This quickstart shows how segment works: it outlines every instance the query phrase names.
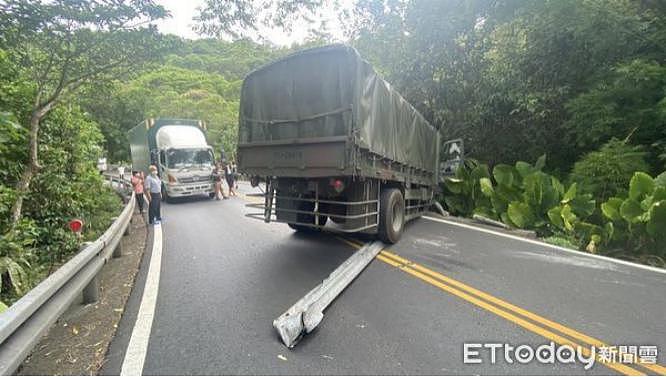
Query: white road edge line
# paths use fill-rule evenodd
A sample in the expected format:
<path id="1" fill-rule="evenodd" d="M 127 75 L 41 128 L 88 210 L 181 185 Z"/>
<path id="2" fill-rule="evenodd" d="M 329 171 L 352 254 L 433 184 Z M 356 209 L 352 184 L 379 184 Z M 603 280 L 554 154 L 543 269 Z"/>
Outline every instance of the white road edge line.
<path id="1" fill-rule="evenodd" d="M 599 259 L 615 263 L 651 271 L 659 273 L 666 274 L 666 269 L 650 266 L 640 264 L 604 256 L 583 252 L 576 250 L 549 244 L 545 242 L 540 241 L 514 235 L 504 233 L 484 228 L 457 222 L 426 216 L 422 216 L 422 218 L 433 221 L 447 224 L 478 231 L 503 237 L 525 242 L 565 252 L 572 253 L 591 258 Z"/>
<path id="2" fill-rule="evenodd" d="M 159 224 L 154 227 L 153 236 L 153 244 L 150 263 L 139 309 L 128 346 L 121 369 L 120 376 L 140 376 L 142 373 L 147 351 L 155 310 L 159 286 L 162 254 L 162 228 Z"/>

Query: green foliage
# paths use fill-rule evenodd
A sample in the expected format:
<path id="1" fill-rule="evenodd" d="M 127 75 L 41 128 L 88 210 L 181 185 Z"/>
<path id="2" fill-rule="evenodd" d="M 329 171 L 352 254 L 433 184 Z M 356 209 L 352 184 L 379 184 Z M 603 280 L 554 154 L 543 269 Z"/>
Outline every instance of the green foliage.
<path id="1" fill-rule="evenodd" d="M 536 230 L 543 235 L 551 235 L 556 234 L 567 238 L 569 243 L 587 247 L 594 250 L 608 234 L 604 229 L 586 221 L 595 212 L 595 201 L 590 193 L 578 192 L 577 183 L 571 184 L 567 190 L 557 178 L 541 171 L 546 162 L 545 155 L 538 158 L 534 165 L 519 160 L 514 166 L 502 164 L 494 166 L 492 180 L 485 165 L 474 162 L 472 166 L 466 166 L 458 170 L 456 176 L 445 181 L 445 185 L 450 194 L 444 200 L 447 207 L 455 214 L 464 215 L 478 214 L 487 217 L 500 220 L 513 227 Z"/>
<path id="2" fill-rule="evenodd" d="M 457 194 L 448 187 L 445 201 L 453 213 L 467 215 L 479 213 L 514 226 L 520 225 L 552 238 L 592 252 L 606 252 L 617 245 L 616 238 L 632 239 L 638 249 L 646 244 L 638 233 L 630 233 L 623 215 L 633 221 L 647 217 L 646 198 L 622 205 L 629 193 L 631 179 L 635 172 L 655 173 L 666 168 L 666 73 L 664 67 L 666 35 L 663 6 L 655 2 L 608 1 L 590 0 L 485 2 L 481 1 L 456 2 L 426 0 L 417 2 L 359 2 L 351 29 L 355 45 L 401 93 L 449 138 L 460 137 L 465 140 L 467 154 L 492 166 L 492 177 L 469 183 L 464 173 L 456 177 Z M 549 157 L 549 174 L 544 173 L 545 160 L 541 159 L 533 165 L 519 160 L 534 161 L 545 152 Z M 654 210 L 655 218 L 660 218 L 660 206 Z M 558 178 L 567 177 L 565 186 Z"/>
<path id="3" fill-rule="evenodd" d="M 643 172 L 636 172 L 629 183 L 628 196 L 620 197 L 612 197 L 601 205 L 602 212 L 607 222 L 615 230 L 610 240 L 612 246 L 631 250 L 640 254 L 652 253 L 662 257 L 666 256 L 666 201 L 666 184 L 663 173 L 655 179 Z"/>
<path id="4" fill-rule="evenodd" d="M 458 2 L 426 0 L 415 2 L 359 2 L 352 27 L 353 43 L 406 98 L 449 137 L 463 137 L 470 155 L 493 166 L 499 163 L 513 163 L 519 160 L 534 160 L 545 152 L 549 157 L 550 171 L 565 172 L 584 154 L 597 149 L 613 137 L 623 140 L 629 136 L 633 145 L 656 146 L 646 158 L 651 168 L 647 171 L 662 170 L 666 159 L 664 80 L 665 37 L 664 9 L 658 2 L 604 1 L 512 1 L 502 2 L 470 1 Z"/>
<path id="5" fill-rule="evenodd" d="M 17 193 L 10 185 L 0 184 L 0 272 L 3 278 L 0 288 L 0 301 L 10 303 L 33 286 L 49 271 L 49 267 L 64 260 L 78 250 L 80 240 L 67 229 L 67 222 L 73 218 L 84 219 L 84 240 L 96 239 L 111 224 L 111 219 L 120 212 L 121 202 L 115 193 L 105 185 L 95 166 L 100 150 L 99 145 L 102 140 L 97 124 L 90 120 L 77 106 L 59 107 L 46 117 L 40 139 L 40 152 L 44 166 L 33 182 L 25 200 L 25 218 L 13 227 L 9 222 L 9 211 Z M 12 128 L 0 128 L 0 138 L 11 136 L 16 129 Z M 1 155 L 0 161 L 7 164 L 16 163 L 11 154 Z M 17 143 L 14 148 L 19 149 L 22 145 Z M 10 175 L 11 179 L 16 179 L 15 175 Z"/>
<path id="6" fill-rule="evenodd" d="M 272 48 L 268 46 L 255 43 L 245 39 L 232 42 L 227 42 L 217 39 L 200 39 L 198 40 L 180 40 L 177 47 L 173 49 L 166 59 L 166 65 L 194 71 L 200 71 L 217 74 L 232 82 L 241 80 L 251 71 L 263 65 L 288 53 L 289 49 L 281 48 Z"/>
<path id="7" fill-rule="evenodd" d="M 625 195 L 632 175 L 637 171 L 649 171 L 649 165 L 644 158 L 647 154 L 642 147 L 629 145 L 616 139 L 614 139 L 603 145 L 599 150 L 587 154 L 575 164 L 569 178 L 570 182 L 577 182 L 583 191 L 591 193 L 598 201 L 605 201 L 612 196 Z"/>
<path id="8" fill-rule="evenodd" d="M 507 215 L 511 225 L 520 228 L 531 228 L 536 221 L 536 217 L 533 211 L 533 209 L 529 204 L 517 201 L 509 203 L 507 210 Z"/>
<path id="9" fill-rule="evenodd" d="M 34 258 L 34 246 L 37 240 L 38 232 L 33 222 L 23 219 L 18 225 L 3 235 L 0 239 L 0 274 L 3 278 L 0 287 L 0 297 L 4 299 L 19 296 L 28 290 L 31 286 L 31 282 L 29 272 L 31 268 L 29 260 Z"/>
<path id="10" fill-rule="evenodd" d="M 131 79 L 105 86 L 101 85 L 86 90 L 82 105 L 100 125 L 105 138 L 105 148 L 111 161 L 130 160 L 127 136 L 127 131 L 146 118 L 157 117 L 192 118 L 205 120 L 208 127 L 207 137 L 217 152 L 223 147 L 227 154 L 233 156 L 237 140 L 238 106 L 242 79 L 246 74 L 270 60 L 287 53 L 287 49 L 275 49 L 245 40 L 230 42 L 209 39 L 190 41 L 175 38 L 171 41 L 172 46 L 164 64 L 155 64 L 150 71 L 136 72 Z"/>
<path id="11" fill-rule="evenodd" d="M 567 107 L 572 116 L 564 125 L 569 132 L 569 136 L 566 141 L 585 149 L 589 149 L 614 137 L 623 139 L 628 138 L 635 144 L 649 145 L 659 140 L 666 140 L 666 114 L 664 110 L 666 103 L 666 95 L 664 91 L 666 84 L 666 67 L 657 62 L 638 59 L 616 65 L 597 85 L 568 102 Z M 627 147 L 624 153 L 632 153 Z M 658 156 L 652 156 L 653 162 Z M 620 143 L 615 142 L 616 149 Z"/>
<path id="12" fill-rule="evenodd" d="M 258 31 L 262 28 L 268 29 L 278 27 L 290 30 L 292 23 L 298 20 L 307 20 L 311 25 L 314 21 L 317 9 L 322 6 L 322 2 L 318 0 L 280 0 L 276 1 L 266 0 L 205 0 L 196 17 L 197 23 L 194 28 L 199 34 L 221 38 L 231 38 L 236 39 L 247 37 L 264 37 Z M 318 36 L 322 33 L 321 29 L 325 27 L 325 23 L 320 21 L 319 25 L 311 27 L 310 33 Z"/>
<path id="13" fill-rule="evenodd" d="M 451 212 L 457 215 L 468 216 L 476 212 L 485 213 L 489 207 L 489 202 L 484 195 L 480 180 L 484 178 L 486 179 L 490 177 L 487 165 L 481 164 L 474 160 L 468 159 L 457 171 L 454 177 L 448 177 L 444 183 L 449 195 L 444 195 L 444 203 Z"/>
<path id="14" fill-rule="evenodd" d="M 568 248 L 573 249 L 577 249 L 578 245 L 575 244 L 565 237 L 559 236 L 550 236 L 544 238 L 544 241 L 548 243 L 556 246 Z"/>
<path id="15" fill-rule="evenodd" d="M 30 84 L 32 91 L 30 114 L 39 109 L 42 117 L 63 97 L 72 95 L 85 84 L 99 84 L 126 75 L 129 70 L 139 68 L 161 55 L 166 47 L 153 27 L 141 26 L 166 16 L 164 8 L 151 2 L 118 1 L 112 2 L 93 0 L 85 2 L 79 1 L 56 0 L 47 2 L 30 2 L 23 0 L 7 0 L 0 5 L 0 45 L 14 65 L 14 78 L 18 86 Z"/>
<path id="16" fill-rule="evenodd" d="M 4 113 L 0 112 L 0 182 L 7 183 L 15 181 L 20 174 L 20 165 L 15 162 L 22 161 L 26 158 L 26 152 L 21 146 L 26 144 L 26 138 L 27 134 L 26 130 L 19 125 L 12 113 Z"/>
<path id="17" fill-rule="evenodd" d="M 234 155 L 237 135 L 238 111 L 241 81 L 228 81 L 223 77 L 216 74 L 167 66 L 140 76 L 120 89 L 119 95 L 127 103 L 140 109 L 144 117 L 164 117 L 202 119 L 207 122 L 209 142 L 214 145 L 217 152 L 223 146 L 227 154 Z"/>

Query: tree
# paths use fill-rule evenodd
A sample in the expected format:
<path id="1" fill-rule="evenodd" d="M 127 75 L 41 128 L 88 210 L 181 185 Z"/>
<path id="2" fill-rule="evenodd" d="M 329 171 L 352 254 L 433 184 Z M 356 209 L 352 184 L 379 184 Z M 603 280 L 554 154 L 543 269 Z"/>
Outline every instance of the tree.
<path id="1" fill-rule="evenodd" d="M 626 139 L 633 144 L 650 145 L 654 143 L 666 143 L 666 67 L 656 62 L 638 59 L 620 64 L 610 70 L 599 83 L 567 102 L 566 106 L 571 116 L 564 125 L 568 134 L 567 141 L 583 150 L 589 150 L 613 138 Z M 654 173 L 662 172 L 661 165 Z M 656 156 L 650 156 L 654 164 Z M 628 186 L 628 181 L 622 185 Z"/>
<path id="2" fill-rule="evenodd" d="M 491 1 L 447 1 L 425 0 L 408 2 L 396 0 L 373 1 L 358 0 L 351 31 L 352 42 L 405 97 L 448 138 L 464 137 L 471 155 L 491 164 L 536 158 L 545 152 L 550 156 L 550 168 L 566 172 L 580 155 L 597 148 L 613 134 L 597 143 L 580 146 L 565 142 L 569 118 L 576 117 L 575 108 L 567 105 L 571 99 L 596 87 L 603 89 L 617 67 L 637 58 L 661 63 L 666 56 L 663 42 L 666 34 L 663 2 L 618 0 L 608 1 L 579 1 L 569 0 L 536 2 L 523 0 Z M 581 122 L 575 122 L 579 126 L 571 131 L 583 140 L 588 128 Z M 623 139 L 626 135 L 615 135 Z"/>
<path id="3" fill-rule="evenodd" d="M 263 39 L 262 29 L 278 27 L 288 30 L 296 21 L 305 21 L 313 24 L 324 4 L 324 0 L 280 0 L 276 1 L 266 0 L 206 0 L 203 6 L 199 8 L 199 13 L 194 20 L 198 22 L 193 29 L 201 35 L 212 36 L 219 38 L 228 37 L 235 39 L 248 38 Z M 311 33 L 321 35 L 321 30 L 326 27 L 319 22 L 318 27 L 311 29 Z"/>
<path id="4" fill-rule="evenodd" d="M 275 48 L 255 43 L 249 40 L 240 40 L 231 42 L 215 39 L 186 40 L 169 36 L 169 51 L 164 60 L 143 71 L 113 82 L 85 87 L 78 100 L 82 107 L 98 123 L 103 134 L 106 152 L 111 161 L 126 161 L 130 159 L 127 131 L 146 118 L 165 117 L 202 119 L 206 121 L 208 128 L 208 139 L 217 152 L 222 145 L 229 154 L 235 151 L 237 130 L 238 108 L 241 81 L 246 74 L 264 64 L 289 52 L 286 48 Z"/>
<path id="5" fill-rule="evenodd" d="M 227 80 L 240 80 L 251 71 L 263 65 L 272 60 L 280 57 L 289 51 L 285 48 L 275 48 L 270 46 L 259 44 L 248 39 L 242 39 L 231 42 L 209 38 L 210 39 L 185 40 L 166 57 L 166 64 L 183 68 L 214 73 L 221 75 Z"/>
<path id="6" fill-rule="evenodd" d="M 241 80 L 228 81 L 221 75 L 199 71 L 167 66 L 144 74 L 119 89 L 118 95 L 124 103 L 140 108 L 145 117 L 181 118 L 200 119 L 205 121 L 208 129 L 207 133 L 209 141 L 217 151 L 221 147 L 230 154 L 234 155 L 237 138 L 237 129 Z"/>
<path id="7" fill-rule="evenodd" d="M 651 171 L 645 159 L 646 153 L 642 147 L 633 146 L 616 139 L 612 139 L 598 150 L 588 153 L 575 163 L 569 178 L 571 183 L 577 183 L 581 191 L 592 193 L 599 203 L 603 202 L 614 196 L 621 196 L 626 195 L 626 190 L 634 173 L 638 171 L 645 172 Z"/>
<path id="8" fill-rule="evenodd" d="M 149 22 L 167 16 L 166 11 L 151 0 L 120 0 L 111 2 L 102 0 L 83 1 L 61 0 L 42 2 L 23 0 L 6 0 L 0 6 L 0 47 L 6 50 L 19 65 L 21 78 L 32 83 L 32 102 L 27 119 L 22 119 L 29 124 L 29 154 L 20 178 L 16 183 L 16 198 L 11 211 L 12 223 L 16 224 L 21 218 L 24 196 L 28 192 L 32 179 L 41 167 L 38 156 L 38 144 L 41 120 L 64 99 L 75 93 L 82 85 L 97 81 L 107 81 L 118 77 L 152 59 L 158 54 L 160 45 L 156 29 L 153 25 L 145 26 Z"/>

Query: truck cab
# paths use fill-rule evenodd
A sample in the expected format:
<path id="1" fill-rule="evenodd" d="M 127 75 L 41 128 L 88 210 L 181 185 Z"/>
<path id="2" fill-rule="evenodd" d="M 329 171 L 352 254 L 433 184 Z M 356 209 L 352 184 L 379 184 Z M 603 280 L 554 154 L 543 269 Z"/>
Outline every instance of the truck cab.
<path id="1" fill-rule="evenodd" d="M 163 181 L 162 196 L 165 201 L 171 198 L 205 194 L 212 198 L 215 194 L 215 187 L 212 174 L 214 169 L 214 156 L 213 149 L 206 140 L 205 131 L 206 127 L 203 121 L 198 120 L 157 118 L 159 119 L 148 119 L 130 130 L 129 135 L 133 169 L 147 172 L 150 165 L 157 166 L 159 175 Z"/>
<path id="2" fill-rule="evenodd" d="M 169 198 L 214 193 L 214 185 L 211 180 L 214 166 L 214 156 L 212 147 L 208 145 L 202 132 L 197 128 L 181 125 L 170 125 L 161 127 L 156 134 L 157 149 L 159 153 L 157 160 L 158 170 L 163 182 L 163 198 Z"/>

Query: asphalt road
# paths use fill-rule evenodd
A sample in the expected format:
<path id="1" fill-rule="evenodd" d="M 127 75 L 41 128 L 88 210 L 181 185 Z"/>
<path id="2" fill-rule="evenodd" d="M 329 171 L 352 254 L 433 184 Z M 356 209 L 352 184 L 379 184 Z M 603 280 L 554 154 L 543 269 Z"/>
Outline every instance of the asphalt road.
<path id="1" fill-rule="evenodd" d="M 433 219 L 419 219 L 409 224 L 401 241 L 381 254 L 330 306 L 320 327 L 291 350 L 282 346 L 271 322 L 329 274 L 367 239 L 350 237 L 344 239 L 324 232 L 310 235 L 295 233 L 284 224 L 268 224 L 245 217 L 247 198 L 238 197 L 218 202 L 202 198 L 164 205 L 162 265 L 156 307 L 143 370 L 143 375 L 182 374 L 599 374 L 664 373 L 665 369 L 618 363 L 608 366 L 598 362 L 587 371 L 581 363 L 507 363 L 500 349 L 493 364 L 487 349 L 480 350 L 481 364 L 463 363 L 464 343 L 496 343 L 537 347 L 553 341 L 588 346 L 600 343 L 616 346 L 657 346 L 659 364 L 666 365 L 666 274 L 568 252 Z M 102 374 L 119 374 L 136 320 L 151 255 L 149 247 Z"/>

